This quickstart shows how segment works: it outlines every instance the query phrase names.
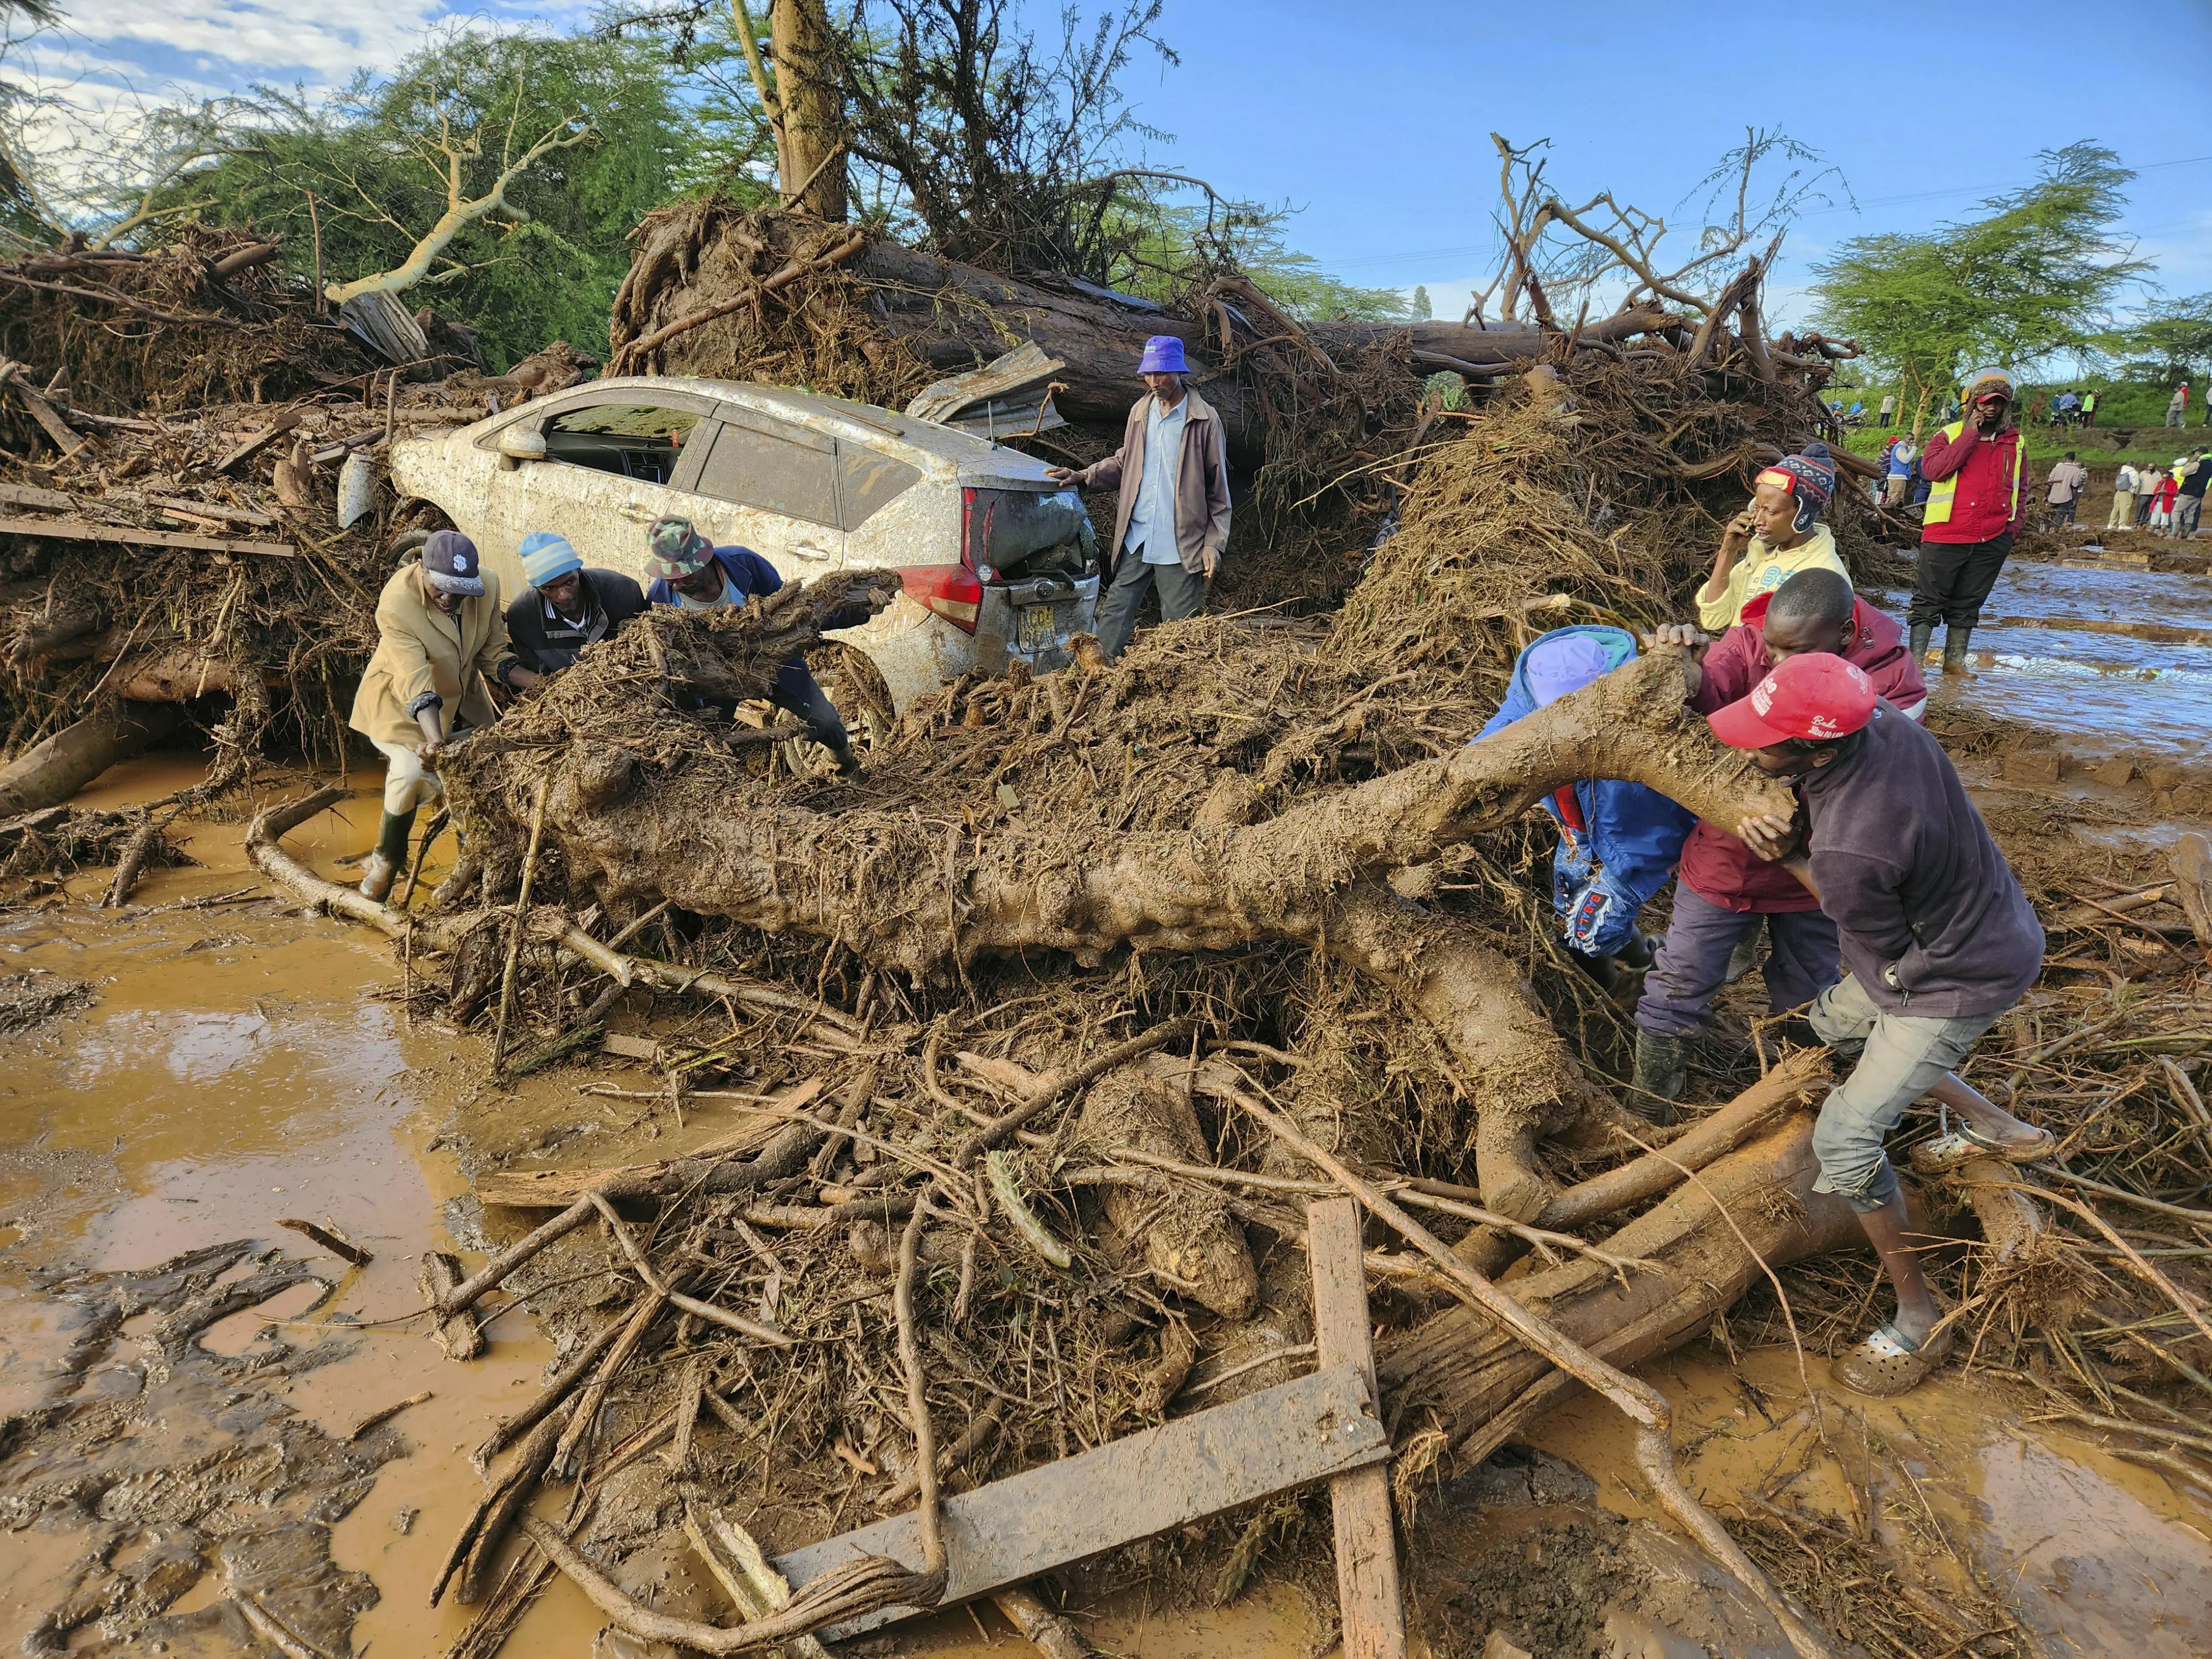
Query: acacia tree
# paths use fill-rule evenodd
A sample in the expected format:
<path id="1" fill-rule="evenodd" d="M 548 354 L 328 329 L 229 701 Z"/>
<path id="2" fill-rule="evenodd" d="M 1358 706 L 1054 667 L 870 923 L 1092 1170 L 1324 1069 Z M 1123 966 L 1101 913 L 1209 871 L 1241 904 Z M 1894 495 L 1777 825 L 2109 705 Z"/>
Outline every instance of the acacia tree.
<path id="1" fill-rule="evenodd" d="M 1917 438 L 1929 404 L 1978 363 L 2021 364 L 2078 346 L 2111 326 L 2110 305 L 2126 283 L 2151 269 L 2114 230 L 2125 205 L 2124 186 L 2134 176 L 2106 147 L 2081 143 L 2040 154 L 2040 177 L 2021 190 L 1985 200 L 1986 215 L 1920 234 L 1884 234 L 1853 238 L 1815 271 L 1814 318 L 1822 328 L 1854 337 L 1876 364 L 1895 374 L 1917 407 L 1913 427 Z"/>
<path id="2" fill-rule="evenodd" d="M 609 298 L 628 264 L 627 232 L 667 193 L 687 125 L 672 96 L 659 47 L 608 35 L 557 38 L 456 27 L 441 33 L 386 78 L 364 75 L 325 100 L 264 87 L 227 130 L 219 161 L 182 176 L 167 194 L 212 222 L 245 224 L 283 237 L 298 270 L 319 241 L 329 296 L 337 302 L 368 289 L 431 289 L 441 308 L 476 330 L 495 367 L 560 337 L 604 350 Z"/>
<path id="3" fill-rule="evenodd" d="M 2154 306 L 2130 324 L 2098 337 L 2094 344 L 2106 355 L 2130 362 L 2130 373 L 2166 384 L 2201 378 L 2212 369 L 2212 292 Z"/>

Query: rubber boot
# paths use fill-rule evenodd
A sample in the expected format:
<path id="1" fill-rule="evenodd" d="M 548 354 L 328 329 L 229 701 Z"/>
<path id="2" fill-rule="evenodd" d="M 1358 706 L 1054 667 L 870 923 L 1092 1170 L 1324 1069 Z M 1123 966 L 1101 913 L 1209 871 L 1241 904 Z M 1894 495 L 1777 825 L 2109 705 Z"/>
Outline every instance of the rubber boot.
<path id="1" fill-rule="evenodd" d="M 1972 671 L 1969 665 L 1969 647 L 1972 629 L 1953 626 L 1947 629 L 1942 659 L 1943 672 L 1946 678 L 1970 676 Z"/>
<path id="2" fill-rule="evenodd" d="M 1638 1028 L 1636 1034 L 1633 1079 L 1636 1088 L 1628 1099 L 1631 1109 L 1650 1121 L 1665 1126 L 1677 1120 L 1672 1103 L 1679 1098 L 1686 1085 L 1691 1040 L 1683 1036 L 1656 1033 Z"/>
<path id="3" fill-rule="evenodd" d="M 1733 985 L 1750 973 L 1758 965 L 1761 932 L 1754 930 L 1738 943 L 1733 949 L 1724 975 L 1724 984 Z"/>
<path id="4" fill-rule="evenodd" d="M 362 878 L 358 890 L 363 896 L 380 903 L 390 892 L 398 874 L 406 863 L 411 833 L 418 809 L 411 807 L 403 814 L 384 813 L 378 845 L 364 862 Z"/>
<path id="5" fill-rule="evenodd" d="M 1910 647 L 1916 667 L 1924 665 L 1931 647 L 1934 630 L 1934 623 L 1916 623 L 1911 625 L 1910 631 Z"/>

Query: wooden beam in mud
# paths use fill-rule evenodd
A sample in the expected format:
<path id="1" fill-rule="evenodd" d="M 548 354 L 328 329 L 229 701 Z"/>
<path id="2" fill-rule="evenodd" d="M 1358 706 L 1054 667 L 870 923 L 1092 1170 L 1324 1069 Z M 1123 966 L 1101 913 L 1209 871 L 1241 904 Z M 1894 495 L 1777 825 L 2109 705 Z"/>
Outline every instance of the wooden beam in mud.
<path id="1" fill-rule="evenodd" d="M 667 1172 L 677 1163 L 734 1155 L 757 1151 L 787 1126 L 787 1113 L 805 1109 L 821 1093 L 820 1079 L 810 1078 L 773 1102 L 775 1114 L 744 1112 L 741 1123 L 695 1148 L 674 1153 L 670 1158 L 638 1165 L 570 1170 L 499 1171 L 479 1176 L 473 1183 L 476 1196 L 484 1204 L 519 1208 L 563 1208 L 610 1182 L 623 1176 L 653 1178 Z"/>
<path id="2" fill-rule="evenodd" d="M 1405 1659 L 1407 1651 L 1388 1467 L 1379 1462 L 1337 1475 L 1329 1482 L 1344 1659 Z M 1376 1394 L 1359 1217 L 1355 1200 L 1346 1196 L 1313 1200 L 1307 1206 L 1308 1252 L 1313 1285 L 1313 1310 L 1318 1364 L 1322 1369 L 1350 1364 L 1361 1375 L 1370 1401 Z"/>
<path id="3" fill-rule="evenodd" d="M 948 1606 L 1021 1583 L 1118 1547 L 1267 1497 L 1387 1461 L 1389 1439 L 1374 1413 L 1368 1385 L 1356 1364 L 1340 1364 L 944 1500 L 941 1507 L 949 1575 L 940 1605 Z M 887 1556 L 911 1567 L 923 1559 L 918 1518 L 909 1513 L 777 1557 L 774 1568 L 802 1592 L 808 1583 L 863 1555 Z M 920 1613 L 920 1609 L 888 1607 L 817 1632 L 830 1642 Z"/>
<path id="4" fill-rule="evenodd" d="M 97 524 L 83 520 L 54 520 L 0 516 L 0 534 L 17 535 L 229 554 L 291 558 L 298 556 L 291 544 L 143 530 L 129 526 Z"/>

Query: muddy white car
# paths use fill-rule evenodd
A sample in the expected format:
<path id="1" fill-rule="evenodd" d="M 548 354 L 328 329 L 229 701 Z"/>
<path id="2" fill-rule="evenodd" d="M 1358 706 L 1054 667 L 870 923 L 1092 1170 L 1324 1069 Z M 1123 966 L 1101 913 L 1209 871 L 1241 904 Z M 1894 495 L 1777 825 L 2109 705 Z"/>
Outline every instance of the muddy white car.
<path id="1" fill-rule="evenodd" d="M 875 665 L 896 708 L 975 667 L 994 671 L 1018 658 L 1041 672 L 1064 665 L 1070 635 L 1094 630 L 1099 580 L 1095 535 L 1078 495 L 1049 483 L 1038 459 L 931 421 L 803 391 L 717 380 L 652 376 L 596 380 L 453 431 L 431 432 L 394 444 L 389 466 L 398 495 L 433 504 L 474 541 L 510 596 L 523 587 L 518 544 L 530 531 L 566 535 L 586 563 L 644 579 L 647 526 L 664 514 L 684 514 L 717 545 L 743 544 L 763 556 L 788 580 L 845 569 L 896 569 L 902 593 L 869 623 L 830 636 L 860 648 Z"/>

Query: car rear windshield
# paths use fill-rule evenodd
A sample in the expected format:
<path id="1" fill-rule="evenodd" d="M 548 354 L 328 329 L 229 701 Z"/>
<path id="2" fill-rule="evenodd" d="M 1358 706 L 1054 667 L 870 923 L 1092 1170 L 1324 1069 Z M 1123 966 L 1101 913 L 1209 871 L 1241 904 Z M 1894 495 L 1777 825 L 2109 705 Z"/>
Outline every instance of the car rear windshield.
<path id="1" fill-rule="evenodd" d="M 969 562 L 978 568 L 987 565 L 1001 571 L 1018 568 L 1040 551 L 1083 544 L 1089 520 L 1079 495 L 1071 489 L 1048 493 L 975 488 L 968 503 L 967 523 Z"/>

